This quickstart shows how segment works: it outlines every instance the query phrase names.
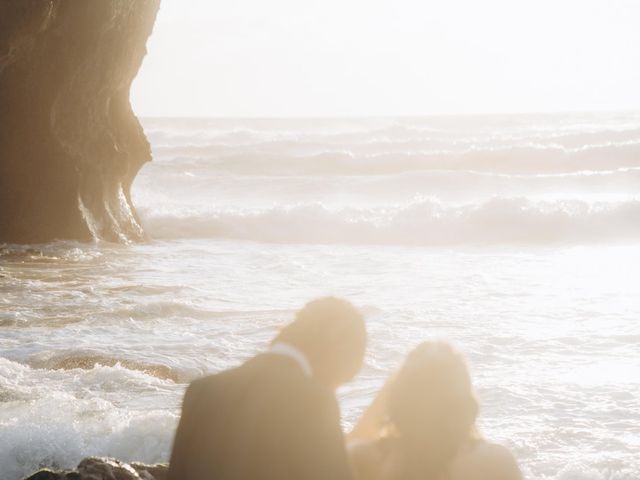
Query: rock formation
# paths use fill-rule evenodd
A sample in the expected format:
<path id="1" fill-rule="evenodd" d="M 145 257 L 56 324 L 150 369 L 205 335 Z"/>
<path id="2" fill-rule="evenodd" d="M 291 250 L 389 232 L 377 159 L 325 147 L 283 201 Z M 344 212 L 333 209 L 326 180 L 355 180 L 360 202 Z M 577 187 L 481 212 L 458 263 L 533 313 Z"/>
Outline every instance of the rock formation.
<path id="1" fill-rule="evenodd" d="M 146 41 L 152 30 L 160 0 L 0 0 L 0 242 L 17 243 L 43 242 L 58 239 L 100 239 L 123 242 L 142 239 L 144 235 L 130 198 L 130 187 L 140 167 L 151 158 L 149 144 L 129 102 L 129 90 L 146 52 Z"/>
<path id="2" fill-rule="evenodd" d="M 127 464 L 114 459 L 106 458 L 90 457 L 81 461 L 76 470 L 72 471 L 58 472 L 54 472 L 50 470 L 42 470 L 30 476 L 26 480 L 165 480 L 168 470 L 167 464 L 151 465 L 147 465 L 135 463 Z"/>

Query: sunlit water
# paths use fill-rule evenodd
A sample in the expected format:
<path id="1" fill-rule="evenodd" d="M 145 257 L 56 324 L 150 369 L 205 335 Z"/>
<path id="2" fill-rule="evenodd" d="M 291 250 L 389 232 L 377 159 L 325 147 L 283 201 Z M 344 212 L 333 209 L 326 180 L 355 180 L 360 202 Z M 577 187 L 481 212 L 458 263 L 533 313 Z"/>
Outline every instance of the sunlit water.
<path id="1" fill-rule="evenodd" d="M 196 376 L 233 366 L 262 349 L 277 329 L 307 300 L 326 293 L 348 297 L 362 309 L 368 320 L 370 343 L 366 366 L 356 381 L 339 392 L 347 429 L 407 351 L 423 339 L 448 338 L 467 354 L 482 406 L 480 425 L 485 437 L 511 446 L 528 479 L 585 480 L 638 480 L 640 470 L 640 115 L 554 116 L 296 121 L 148 120 L 144 123 L 156 156 L 137 178 L 133 196 L 152 241 L 136 245 L 56 243 L 36 246 L 6 246 L 0 254 L 0 480 L 15 480 L 41 466 L 73 467 L 83 456 L 97 454 L 150 462 L 167 461 L 185 384 Z"/>

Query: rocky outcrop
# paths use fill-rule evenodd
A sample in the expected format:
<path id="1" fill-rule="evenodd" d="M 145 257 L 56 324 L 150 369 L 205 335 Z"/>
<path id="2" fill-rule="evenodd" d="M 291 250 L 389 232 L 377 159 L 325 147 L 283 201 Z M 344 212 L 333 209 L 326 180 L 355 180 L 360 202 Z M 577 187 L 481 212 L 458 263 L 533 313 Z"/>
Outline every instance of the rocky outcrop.
<path id="1" fill-rule="evenodd" d="M 0 0 L 0 242 L 31 243 L 62 239 L 90 240 L 94 238 L 123 242 L 140 239 L 144 236 L 130 198 L 130 187 L 140 167 L 151 158 L 149 144 L 129 102 L 129 90 L 146 52 L 146 41 L 152 30 L 160 0 Z"/>
<path id="2" fill-rule="evenodd" d="M 167 464 L 147 465 L 137 463 L 127 464 L 114 459 L 106 458 L 90 457 L 83 460 L 74 471 L 56 472 L 49 470 L 42 470 L 32 475 L 24 480 L 165 480 L 168 472 L 168 468 Z"/>

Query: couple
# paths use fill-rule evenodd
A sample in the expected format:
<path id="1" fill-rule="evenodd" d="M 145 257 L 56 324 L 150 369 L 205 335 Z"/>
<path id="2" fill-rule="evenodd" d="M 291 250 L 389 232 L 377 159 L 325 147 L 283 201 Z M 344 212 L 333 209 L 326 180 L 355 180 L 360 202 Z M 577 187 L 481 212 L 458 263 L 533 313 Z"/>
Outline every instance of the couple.
<path id="1" fill-rule="evenodd" d="M 361 314 L 347 301 L 335 298 L 322 298 L 308 303 L 273 341 L 268 351 L 253 358 L 237 368 L 194 381 L 187 390 L 171 456 L 168 480 L 517 480 L 521 478 L 516 462 L 506 448 L 487 442 L 480 437 L 475 426 L 478 408 L 464 359 L 447 344 L 426 342 L 412 351 L 398 372 L 391 377 L 349 435 L 347 444 L 340 425 L 340 415 L 334 389 L 355 377 L 362 364 L 366 346 L 365 324 Z"/>

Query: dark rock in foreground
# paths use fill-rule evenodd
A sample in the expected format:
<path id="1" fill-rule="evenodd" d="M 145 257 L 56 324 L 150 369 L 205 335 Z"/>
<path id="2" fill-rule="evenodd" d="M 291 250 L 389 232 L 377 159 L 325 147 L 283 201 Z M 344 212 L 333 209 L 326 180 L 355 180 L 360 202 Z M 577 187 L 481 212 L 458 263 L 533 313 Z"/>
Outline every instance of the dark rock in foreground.
<path id="1" fill-rule="evenodd" d="M 129 102 L 129 89 L 146 53 L 146 41 L 152 30 L 160 0 L 0 0 L 0 242 L 17 243 L 34 243 L 60 239 L 89 240 L 93 238 L 124 242 L 143 238 L 143 233 L 130 198 L 130 187 L 140 167 L 151 158 L 149 144 Z"/>
<path id="2" fill-rule="evenodd" d="M 42 470 L 32 475 L 24 480 L 165 480 L 168 470 L 168 466 L 164 464 L 154 465 L 146 465 L 138 463 L 127 464 L 114 459 L 106 458 L 89 457 L 83 460 L 74 471 L 58 472 L 54 472 L 50 470 Z"/>

